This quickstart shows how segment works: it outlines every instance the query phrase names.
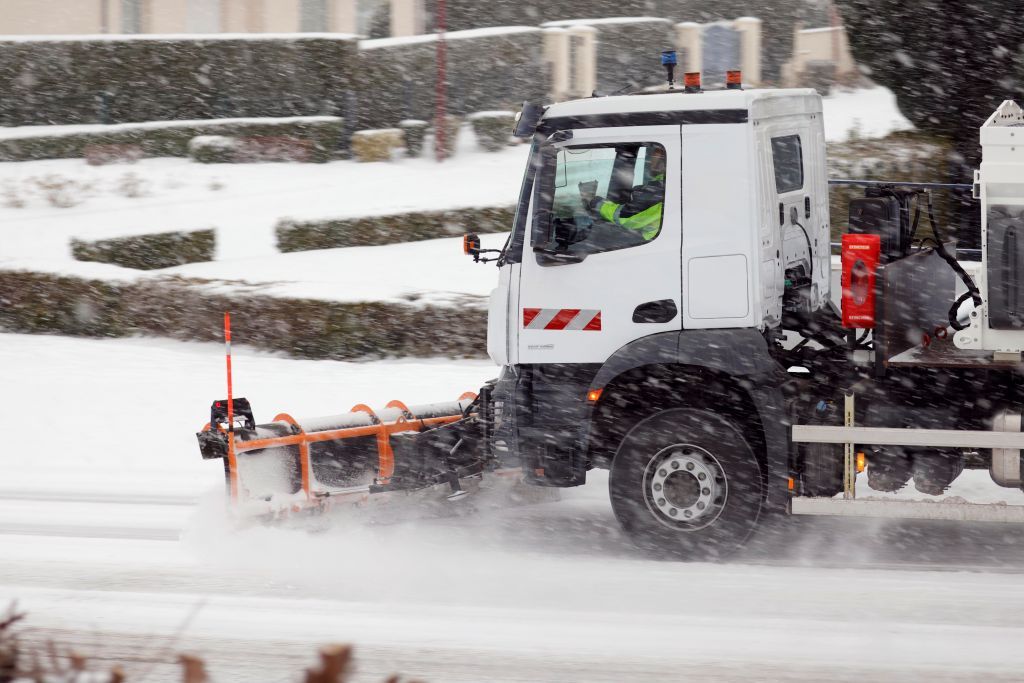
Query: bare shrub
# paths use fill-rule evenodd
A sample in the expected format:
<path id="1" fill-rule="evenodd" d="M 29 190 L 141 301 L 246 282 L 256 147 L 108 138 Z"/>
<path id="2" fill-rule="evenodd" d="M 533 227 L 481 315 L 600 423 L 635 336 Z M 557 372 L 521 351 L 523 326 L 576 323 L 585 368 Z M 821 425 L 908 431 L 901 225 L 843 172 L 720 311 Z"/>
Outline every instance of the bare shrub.
<path id="1" fill-rule="evenodd" d="M 118 194 L 127 198 L 138 198 L 143 197 L 149 194 L 149 183 L 135 172 L 128 172 L 121 176 L 117 182 L 116 187 Z"/>
<path id="2" fill-rule="evenodd" d="M 12 604 L 0 620 L 0 683 L 7 683 L 15 680 L 18 673 L 19 644 L 12 628 L 17 622 L 24 618 L 24 614 L 16 612 L 16 606 Z"/>
<path id="3" fill-rule="evenodd" d="M 58 208 L 71 208 L 83 202 L 92 188 L 92 184 L 78 181 L 58 174 L 49 174 L 40 178 L 36 178 L 32 181 L 42 193 L 44 198 L 49 205 Z"/>
<path id="4" fill-rule="evenodd" d="M 18 184 L 13 181 L 8 180 L 3 185 L 2 189 L 0 189 L 0 195 L 3 199 L 3 205 L 7 208 L 24 208 L 26 205 L 26 201 L 22 195 Z"/>

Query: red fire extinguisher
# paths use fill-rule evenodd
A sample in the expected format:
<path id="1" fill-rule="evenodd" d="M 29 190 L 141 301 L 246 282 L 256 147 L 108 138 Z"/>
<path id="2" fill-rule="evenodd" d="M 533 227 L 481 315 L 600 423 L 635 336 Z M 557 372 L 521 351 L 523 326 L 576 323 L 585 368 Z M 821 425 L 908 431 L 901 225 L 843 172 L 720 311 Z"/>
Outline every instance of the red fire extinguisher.
<path id="1" fill-rule="evenodd" d="M 842 239 L 842 268 L 841 283 L 842 293 L 841 302 L 843 326 L 847 328 L 866 329 L 875 327 L 876 287 L 877 270 L 880 258 L 881 236 L 874 234 L 843 234 Z"/>

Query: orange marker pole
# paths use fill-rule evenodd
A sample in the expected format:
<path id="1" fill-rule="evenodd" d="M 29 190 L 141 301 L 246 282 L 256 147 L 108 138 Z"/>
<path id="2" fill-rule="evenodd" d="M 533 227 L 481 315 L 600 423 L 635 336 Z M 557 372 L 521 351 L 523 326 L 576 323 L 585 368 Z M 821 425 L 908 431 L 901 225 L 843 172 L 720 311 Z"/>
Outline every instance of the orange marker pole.
<path id="1" fill-rule="evenodd" d="M 233 412 L 233 393 L 231 347 L 231 329 L 230 312 L 224 312 L 224 327 L 226 358 L 227 395 L 228 443 L 229 481 L 231 500 L 236 501 L 238 497 L 237 462 L 235 447 Z"/>

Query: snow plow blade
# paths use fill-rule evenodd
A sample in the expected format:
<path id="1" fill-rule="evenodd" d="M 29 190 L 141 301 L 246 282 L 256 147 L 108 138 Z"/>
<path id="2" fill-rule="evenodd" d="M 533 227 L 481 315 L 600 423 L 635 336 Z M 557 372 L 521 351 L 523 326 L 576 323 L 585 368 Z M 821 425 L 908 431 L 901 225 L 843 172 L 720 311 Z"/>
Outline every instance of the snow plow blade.
<path id="1" fill-rule="evenodd" d="M 328 507 L 335 502 L 361 502 L 374 493 L 415 490 L 445 484 L 451 498 L 462 494 L 460 479 L 475 476 L 494 466 L 487 454 L 485 425 L 478 411 L 488 404 L 469 391 L 456 401 L 409 407 L 397 400 L 376 411 L 361 403 L 341 415 L 298 420 L 282 412 L 269 423 L 255 424 L 249 402 L 240 398 L 232 400 L 234 425 L 228 425 L 226 400 L 213 402 L 210 421 L 197 435 L 203 459 L 223 458 L 226 482 L 232 503 L 268 512 L 293 511 Z"/>

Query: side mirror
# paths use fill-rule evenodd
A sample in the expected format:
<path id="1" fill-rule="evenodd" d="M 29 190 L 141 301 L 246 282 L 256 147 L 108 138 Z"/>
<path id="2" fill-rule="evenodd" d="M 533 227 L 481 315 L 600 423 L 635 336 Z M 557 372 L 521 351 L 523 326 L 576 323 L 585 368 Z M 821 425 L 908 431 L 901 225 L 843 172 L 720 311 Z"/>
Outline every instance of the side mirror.
<path id="1" fill-rule="evenodd" d="M 472 256 L 473 260 L 477 263 L 481 262 L 485 263 L 498 261 L 500 266 L 503 253 L 503 249 L 485 249 L 481 248 L 481 241 L 479 236 L 474 233 L 466 233 L 463 238 L 463 250 L 466 255 Z M 489 257 L 484 254 L 497 254 L 498 256 Z"/>
<path id="2" fill-rule="evenodd" d="M 463 240 L 463 249 L 465 254 L 473 257 L 475 261 L 479 259 L 481 248 L 481 244 L 479 236 L 474 233 L 469 233 L 464 235 Z"/>
<path id="3" fill-rule="evenodd" d="M 533 137 L 546 108 L 541 105 L 525 101 L 521 110 L 516 117 L 515 127 L 513 133 L 514 137 L 522 139 Z"/>

